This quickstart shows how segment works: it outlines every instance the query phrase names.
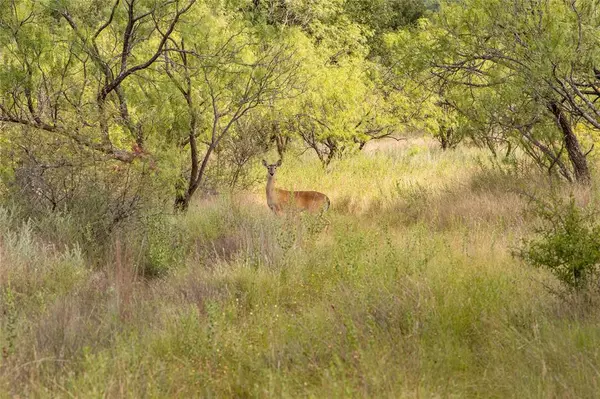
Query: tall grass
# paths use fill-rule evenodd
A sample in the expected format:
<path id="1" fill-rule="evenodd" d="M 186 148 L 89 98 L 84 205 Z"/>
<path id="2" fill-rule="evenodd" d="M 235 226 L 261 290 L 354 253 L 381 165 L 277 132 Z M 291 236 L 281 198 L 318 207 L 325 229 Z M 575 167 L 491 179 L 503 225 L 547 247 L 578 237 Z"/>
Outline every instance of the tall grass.
<path id="1" fill-rule="evenodd" d="M 412 142 L 393 150 L 371 151 L 336 163 L 326 172 L 313 160 L 285 159 L 277 184 L 288 189 L 314 189 L 327 193 L 333 204 L 329 227 L 308 215 L 277 218 L 266 208 L 262 184 L 249 192 L 197 202 L 186 215 L 171 216 L 167 225 L 177 226 L 178 244 L 185 249 L 184 266 L 170 268 L 161 278 L 145 279 L 135 272 L 139 259 L 135 247 L 127 247 L 127 237 L 115 238 L 113 255 L 100 267 L 87 265 L 75 243 L 60 247 L 41 239 L 32 225 L 9 221 L 10 213 L 3 208 L 0 239 L 2 307 L 0 344 L 7 349 L 0 366 L 0 393 L 25 396 L 198 397 L 325 397 L 358 396 L 388 397 L 439 396 L 511 397 L 595 397 L 600 390 L 599 312 L 587 302 L 557 298 L 546 288 L 557 284 L 549 273 L 522 265 L 510 252 L 532 223 L 522 191 L 544 192 L 543 176 L 516 176 L 482 166 L 481 153 L 471 149 L 443 152 L 424 142 Z"/>

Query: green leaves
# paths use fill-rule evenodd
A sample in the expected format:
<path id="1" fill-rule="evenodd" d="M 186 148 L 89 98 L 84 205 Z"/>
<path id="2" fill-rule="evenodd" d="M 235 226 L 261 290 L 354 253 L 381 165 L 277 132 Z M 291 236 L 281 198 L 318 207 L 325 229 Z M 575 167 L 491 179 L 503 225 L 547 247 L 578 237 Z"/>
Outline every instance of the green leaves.
<path id="1" fill-rule="evenodd" d="M 85 147 L 85 153 L 129 163 L 141 158 L 172 175 L 174 170 L 199 184 L 204 170 L 212 170 L 211 155 L 218 154 L 221 160 L 236 159 L 236 175 L 258 151 L 265 151 L 273 137 L 295 138 L 314 150 L 324 163 L 363 147 L 368 140 L 396 134 L 412 120 L 417 106 L 431 116 L 430 104 L 423 106 L 407 93 L 391 89 L 398 81 L 388 82 L 387 72 L 373 54 L 375 38 L 416 20 L 424 8 L 419 0 L 401 0 L 353 3 L 346 0 L 293 1 L 199 0 L 194 3 L 149 0 L 103 2 L 99 1 L 21 0 L 1 3 L 11 12 L 0 14 L 0 94 L 0 120 L 11 123 L 11 145 L 24 144 L 25 130 L 45 131 L 44 140 L 62 140 L 74 146 L 69 150 L 74 157 Z M 241 148 L 239 143 L 247 143 L 251 150 Z"/>
<path id="2" fill-rule="evenodd" d="M 545 2 L 521 1 L 508 3 L 500 0 L 443 1 L 439 14 L 432 15 L 430 20 L 419 23 L 417 28 L 386 35 L 385 40 L 397 80 L 401 82 L 407 79 L 417 82 L 430 110 L 421 118 L 428 127 L 459 124 L 480 144 L 484 144 L 496 154 L 497 148 L 506 145 L 510 149 L 519 146 L 541 167 L 552 173 L 557 170 L 568 180 L 580 179 L 584 182 L 589 180 L 585 157 L 572 128 L 575 121 L 583 119 L 587 125 L 600 130 L 599 109 L 595 104 L 600 95 L 589 88 L 597 86 L 597 78 L 591 74 L 595 67 L 589 62 L 600 55 L 597 5 L 585 1 L 567 2 L 555 0 Z M 445 109 L 435 110 L 441 103 Z M 554 109 L 552 104 L 559 104 L 559 109 Z"/>
<path id="3" fill-rule="evenodd" d="M 600 262 L 600 224 L 595 222 L 596 218 L 594 210 L 590 208 L 580 208 L 573 197 L 567 202 L 556 201 L 551 204 L 539 204 L 535 211 L 542 222 L 541 226 L 537 229 L 535 237 L 524 241 L 518 255 L 528 263 L 536 267 L 546 268 L 569 288 L 578 289 L 584 288 L 589 284 L 598 283 L 592 279 L 598 277 Z"/>

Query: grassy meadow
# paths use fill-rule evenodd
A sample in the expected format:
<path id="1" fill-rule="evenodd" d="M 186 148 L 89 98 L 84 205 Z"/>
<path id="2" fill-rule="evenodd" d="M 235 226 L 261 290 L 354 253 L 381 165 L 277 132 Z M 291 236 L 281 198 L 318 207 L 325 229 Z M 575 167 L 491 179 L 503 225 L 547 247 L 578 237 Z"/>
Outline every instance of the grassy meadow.
<path id="1" fill-rule="evenodd" d="M 406 142 L 375 144 L 359 154 L 333 163 L 326 172 L 310 155 L 286 158 L 277 175 L 279 188 L 319 190 L 329 195 L 333 206 L 325 222 L 307 215 L 275 217 L 266 206 L 264 168 L 255 166 L 260 180 L 251 191 L 198 199 L 185 214 L 170 216 L 158 227 L 177 239 L 167 242 L 148 239 L 146 245 L 169 270 L 157 278 L 140 278 L 138 248 L 128 245 L 128 235 L 111 235 L 111 249 L 100 263 L 90 261 L 79 237 L 68 228 L 69 219 L 21 221 L 14 207 L 0 207 L 0 348 L 0 397 L 499 397 L 597 397 L 600 387 L 600 314 L 596 297 L 557 296 L 558 284 L 548 271 L 531 268 L 512 254 L 536 224 L 525 194 L 547 191 L 547 178 L 526 165 L 503 170 L 492 166 L 485 152 L 465 146 L 454 151 L 442 151 L 432 142 L 414 138 Z M 582 202 L 594 200 L 595 193 L 579 191 L 575 196 Z"/>

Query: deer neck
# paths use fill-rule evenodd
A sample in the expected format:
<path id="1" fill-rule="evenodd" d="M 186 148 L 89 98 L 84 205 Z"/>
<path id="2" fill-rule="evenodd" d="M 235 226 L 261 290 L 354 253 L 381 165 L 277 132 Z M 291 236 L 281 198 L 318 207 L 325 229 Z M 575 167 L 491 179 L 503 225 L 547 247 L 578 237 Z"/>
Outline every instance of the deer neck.
<path id="1" fill-rule="evenodd" d="M 267 183 L 266 188 L 267 202 L 268 200 L 269 205 L 273 203 L 275 199 L 275 194 L 274 196 L 275 190 L 275 177 L 270 175 L 268 175 Z"/>

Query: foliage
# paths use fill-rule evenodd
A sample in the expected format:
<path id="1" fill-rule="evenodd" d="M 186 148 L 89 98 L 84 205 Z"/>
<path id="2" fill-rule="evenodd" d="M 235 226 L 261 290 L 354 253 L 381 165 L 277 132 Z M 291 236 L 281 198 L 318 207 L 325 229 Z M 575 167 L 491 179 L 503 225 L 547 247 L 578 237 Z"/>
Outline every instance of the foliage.
<path id="1" fill-rule="evenodd" d="M 197 190 L 214 190 L 215 181 L 233 187 L 242 183 L 252 161 L 272 143 L 277 143 L 282 156 L 287 142 L 299 138 L 322 159 L 323 164 L 363 147 L 368 140 L 398 133 L 402 98 L 382 85 L 378 64 L 368 60 L 370 30 L 364 23 L 376 10 L 355 8 L 346 1 L 290 1 L 222 2 L 204 1 L 150 2 L 144 1 L 85 4 L 59 2 L 43 3 L 26 0 L 2 3 L 11 12 L 3 13 L 0 25 L 0 41 L 7 50 L 0 55 L 3 65 L 0 92 L 0 120 L 9 139 L 2 142 L 3 159 L 0 171 L 9 181 L 19 178 L 11 173 L 19 165 L 44 157 L 42 170 L 48 183 L 44 195 L 56 210 L 83 180 L 102 179 L 105 172 L 74 178 L 73 168 L 96 170 L 99 159 L 128 163 L 140 160 L 172 174 L 168 183 L 176 194 L 175 207 L 185 210 Z M 416 1 L 408 5 L 389 5 L 400 15 L 418 15 L 407 8 L 420 9 Z M 390 31 L 414 18 L 381 25 L 380 30 Z M 268 127 L 256 121 L 270 114 Z"/>
<path id="2" fill-rule="evenodd" d="M 282 39 L 273 37 L 272 44 L 263 43 L 261 33 L 248 28 L 243 21 L 236 21 L 235 17 L 218 17 L 207 14 L 201 20 L 204 26 L 188 27 L 181 37 L 172 41 L 174 55 L 165 55 L 165 73 L 168 77 L 168 84 L 177 88 L 179 101 L 173 100 L 173 104 L 187 113 L 187 123 L 173 122 L 174 145 L 189 151 L 189 170 L 185 174 L 186 187 L 177 194 L 176 207 L 187 210 L 191 198 L 199 187 L 205 186 L 206 174 L 213 153 L 222 152 L 223 148 L 232 143 L 231 136 L 249 133 L 240 131 L 244 118 L 249 118 L 252 111 L 263 105 L 277 101 L 286 96 L 292 96 L 297 89 L 297 74 L 298 64 L 289 45 Z M 247 155 L 240 156 L 239 148 L 230 147 L 229 155 L 237 156 L 238 168 L 233 168 L 232 181 L 236 181 L 240 171 L 249 160 Z M 244 139 L 249 146 L 256 141 L 265 141 L 261 137 Z M 188 42 L 195 43 L 192 51 L 185 46 Z M 256 153 L 256 148 L 247 148 L 250 152 Z M 178 113 L 174 118 L 182 119 Z"/>
<path id="3" fill-rule="evenodd" d="M 436 6 L 431 2 L 425 2 L 421 0 L 360 0 L 356 1 L 347 1 L 345 6 L 352 19 L 363 26 L 369 33 L 369 37 L 370 58 L 379 58 L 384 60 L 388 60 L 389 56 L 384 44 L 384 38 L 386 34 L 400 30 L 408 26 L 414 25 L 418 20 L 424 16 L 428 8 L 433 8 Z"/>
<path id="4" fill-rule="evenodd" d="M 461 115 L 449 100 L 450 94 L 447 86 L 433 83 L 428 59 L 434 52 L 437 45 L 437 29 L 429 20 L 421 19 L 415 27 L 385 34 L 383 38 L 384 47 L 389 59 L 386 64 L 388 72 L 385 84 L 392 92 L 398 92 L 397 96 L 402 98 L 399 115 L 403 115 L 402 120 L 403 124 L 412 128 L 429 134 L 439 141 L 443 149 L 455 148 L 469 133 L 468 120 Z"/>
<path id="5" fill-rule="evenodd" d="M 153 218 L 147 218 L 141 226 L 141 231 L 135 231 L 134 234 L 141 237 L 141 242 L 136 242 L 130 239 L 130 244 L 135 244 L 134 248 L 138 246 L 143 256 L 140 263 L 140 274 L 148 278 L 162 277 L 178 268 L 184 263 L 186 253 L 190 250 L 185 240 L 185 232 L 170 219 L 163 217 L 155 217 Z"/>
<path id="6" fill-rule="evenodd" d="M 582 208 L 576 204 L 575 198 L 571 196 L 567 203 L 556 199 L 552 204 L 538 203 L 535 214 L 541 219 L 542 225 L 535 230 L 536 237 L 524 241 L 521 249 L 518 253 L 526 262 L 536 267 L 546 268 L 568 287 L 574 289 L 579 289 L 593 286 L 597 288 L 600 268 L 600 225 L 596 220 L 597 213 L 592 207 Z"/>
<path id="7" fill-rule="evenodd" d="M 595 103 L 598 93 L 588 89 L 596 84 L 595 67 L 598 56 L 597 4 L 585 1 L 568 2 L 555 0 L 543 2 L 518 2 L 509 8 L 504 1 L 468 0 L 443 3 L 440 12 L 413 32 L 400 33 L 401 43 L 414 42 L 399 50 L 401 66 L 421 73 L 417 77 L 427 87 L 438 88 L 435 93 L 470 125 L 469 130 L 476 132 L 476 138 L 494 151 L 496 147 L 510 146 L 523 148 L 539 165 L 551 173 L 557 171 L 568 180 L 588 183 L 590 177 L 583 142 L 590 139 L 575 128 L 580 123 L 598 128 L 594 115 L 598 115 Z"/>

